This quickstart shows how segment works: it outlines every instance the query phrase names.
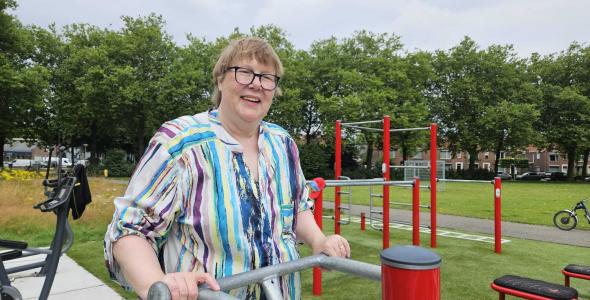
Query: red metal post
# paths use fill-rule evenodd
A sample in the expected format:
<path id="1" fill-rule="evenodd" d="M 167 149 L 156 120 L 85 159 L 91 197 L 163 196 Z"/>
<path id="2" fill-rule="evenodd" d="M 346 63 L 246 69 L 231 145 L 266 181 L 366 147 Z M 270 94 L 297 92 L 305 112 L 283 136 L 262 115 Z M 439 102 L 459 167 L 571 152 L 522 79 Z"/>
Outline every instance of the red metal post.
<path id="1" fill-rule="evenodd" d="M 431 221 L 431 248 L 436 248 L 436 230 L 437 226 L 436 213 L 436 204 L 437 182 L 437 124 L 432 123 L 430 127 L 430 197 L 431 201 L 430 205 Z"/>
<path id="2" fill-rule="evenodd" d="M 501 178 L 497 177 L 494 180 L 494 207 L 495 215 L 494 219 L 495 221 L 495 252 L 501 255 L 501 235 L 502 237 L 501 230 Z"/>
<path id="3" fill-rule="evenodd" d="M 320 230 L 324 229 L 323 228 L 322 220 L 323 214 L 322 209 L 323 211 L 323 191 L 321 191 L 319 195 L 315 200 L 314 207 L 315 205 L 314 212 L 314 218 Z M 321 268 L 317 267 L 313 267 L 313 295 L 320 296 L 322 291 L 322 277 Z"/>
<path id="4" fill-rule="evenodd" d="M 341 120 L 337 120 L 335 126 L 335 168 L 334 166 L 335 174 L 335 180 L 339 180 L 341 175 L 342 175 L 341 170 L 341 155 L 342 151 L 341 138 L 342 138 L 341 133 Z M 334 188 L 335 192 L 335 198 L 334 209 L 335 215 L 334 226 L 334 230 L 335 234 L 340 234 L 340 209 L 341 197 L 340 192 L 341 188 L 337 186 Z"/>
<path id="5" fill-rule="evenodd" d="M 361 231 L 365 231 L 366 227 L 366 223 L 365 214 L 363 211 L 361 214 Z"/>
<path id="6" fill-rule="evenodd" d="M 383 177 L 385 181 L 390 181 L 390 117 L 386 115 L 383 120 L 383 166 L 382 164 Z M 389 219 L 390 215 L 389 206 L 389 185 L 383 185 L 383 249 L 389 248 L 390 233 L 389 226 Z"/>
<path id="7" fill-rule="evenodd" d="M 419 221 L 420 213 L 419 198 L 420 182 L 419 178 L 415 176 L 413 185 L 412 210 L 412 214 L 413 236 L 413 245 L 418 246 L 420 245 L 420 219 Z"/>

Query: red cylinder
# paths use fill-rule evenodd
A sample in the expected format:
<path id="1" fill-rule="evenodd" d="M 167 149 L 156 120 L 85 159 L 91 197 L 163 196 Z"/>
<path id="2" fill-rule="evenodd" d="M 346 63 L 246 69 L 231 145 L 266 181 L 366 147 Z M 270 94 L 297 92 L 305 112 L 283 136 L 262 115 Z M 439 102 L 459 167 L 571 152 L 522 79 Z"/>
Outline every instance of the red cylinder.
<path id="1" fill-rule="evenodd" d="M 382 273 L 382 300 L 440 300 L 440 271 L 441 257 L 432 251 L 418 246 L 397 246 L 381 251 Z"/>

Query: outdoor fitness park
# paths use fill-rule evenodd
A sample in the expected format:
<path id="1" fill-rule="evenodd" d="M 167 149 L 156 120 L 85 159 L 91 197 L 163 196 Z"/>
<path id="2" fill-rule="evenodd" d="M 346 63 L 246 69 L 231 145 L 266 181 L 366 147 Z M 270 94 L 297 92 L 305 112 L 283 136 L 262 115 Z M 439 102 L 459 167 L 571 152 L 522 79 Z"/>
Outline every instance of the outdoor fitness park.
<path id="1" fill-rule="evenodd" d="M 436 124 L 421 128 L 390 129 L 390 119 L 386 115 L 383 120 L 351 123 L 336 121 L 335 170 L 334 181 L 317 178 L 308 182 L 314 191 L 315 208 L 314 213 L 316 221 L 326 232 L 332 231 L 347 238 L 353 247 L 353 257 L 349 259 L 334 258 L 323 255 L 311 255 L 304 249 L 300 260 L 260 269 L 219 280 L 223 292 L 214 292 L 202 287 L 199 299 L 236 299 L 225 292 L 235 288 L 251 284 L 260 284 L 268 299 L 282 299 L 280 291 L 271 283 L 276 276 L 298 271 L 304 272 L 303 290 L 311 288 L 311 296 L 332 299 L 341 299 L 335 289 L 359 294 L 355 299 L 406 299 L 476 299 L 498 297 L 502 299 L 507 295 L 528 299 L 582 299 L 587 293 L 590 272 L 586 255 L 580 254 L 579 248 L 563 250 L 565 246 L 555 244 L 502 239 L 502 201 L 512 201 L 504 195 L 501 178 L 488 181 L 451 180 L 437 172 L 436 151 Z M 401 131 L 430 131 L 430 158 L 425 165 L 390 166 L 389 155 L 385 150 L 381 178 L 351 179 L 342 174 L 341 155 L 343 139 L 341 129 L 348 128 L 382 132 L 384 149 L 389 147 L 391 135 Z M 453 184 L 472 187 L 487 200 L 481 209 L 490 212 L 488 219 L 493 219 L 493 237 L 469 233 L 469 227 L 455 232 L 437 228 L 437 198 L 454 193 L 449 186 Z M 52 250 L 65 241 L 63 253 L 73 246 L 72 230 L 64 217 L 64 203 L 68 203 L 67 195 L 71 194 L 71 182 L 63 181 L 64 187 L 54 185 L 62 179 L 53 182 L 59 201 L 55 209 L 60 208 Z M 59 259 L 55 251 L 39 251 L 20 241 L 4 242 L 3 247 L 17 248 L 2 257 L 5 261 L 24 255 L 47 255 L 49 273 L 40 298 L 47 298 Z M 18 290 L 11 286 L 7 275 L 32 266 L 5 270 L 2 263 L 0 271 L 3 292 L 8 299 L 18 299 Z M 156 284 L 152 288 L 150 299 L 169 299 L 166 286 Z M 415 175 L 409 180 L 393 181 L 389 171 L 394 168 L 403 168 L 405 173 Z M 405 222 L 392 218 L 391 212 L 409 208 L 412 222 Z M 510 267 L 537 255 L 542 258 L 532 264 L 514 269 Z M 356 205 L 358 197 L 368 198 L 368 205 Z M 421 222 L 421 210 L 430 216 L 427 222 Z M 420 234 L 427 236 L 429 243 L 422 247 Z M 487 274 L 484 278 L 472 276 L 474 270 Z M 545 265 L 551 265 L 553 274 L 548 275 Z M 324 206 L 333 203 L 334 210 L 324 210 Z M 371 288 L 364 292 L 367 280 L 371 281 Z M 443 191 L 436 184 L 449 184 Z M 546 259 L 540 252 L 545 252 L 554 259 Z M 333 201 L 326 200 L 333 190 Z M 357 194 L 367 190 L 358 188 L 369 188 L 365 195 Z M 480 288 L 474 291 L 474 280 Z M 503 243 L 509 245 L 506 250 L 501 247 Z M 335 272 L 321 272 L 327 268 Z M 464 295 L 454 290 L 465 290 Z M 370 127 L 381 124 L 382 128 Z M 58 193 L 65 188 L 68 192 Z M 441 242 L 436 237 L 444 237 Z M 375 264 L 375 256 L 380 264 Z"/>
<path id="2" fill-rule="evenodd" d="M 502 244 L 510 241 L 502 239 L 501 220 L 502 182 L 499 177 L 491 181 L 471 180 L 454 180 L 437 177 L 436 124 L 421 128 L 390 129 L 390 116 L 385 116 L 382 120 L 346 123 L 335 121 L 335 180 L 316 178 L 308 183 L 313 191 L 315 220 L 322 229 L 324 219 L 333 220 L 333 232 L 349 238 L 343 231 L 341 227 L 359 224 L 361 233 L 367 230 L 366 222 L 370 223 L 369 228 L 381 234 L 382 246 L 380 256 L 381 266 L 373 265 L 350 259 L 333 258 L 323 255 L 310 256 L 291 262 L 268 267 L 220 280 L 221 291 L 256 283 L 261 285 L 268 299 L 282 299 L 280 291 L 272 282 L 277 276 L 307 269 L 313 267 L 313 296 L 322 296 L 322 268 L 338 271 L 354 276 L 381 282 L 381 299 L 441 299 L 441 278 L 440 267 L 444 262 L 436 252 L 437 244 L 437 182 L 454 182 L 468 184 L 480 184 L 480 193 L 489 195 L 489 202 L 493 209 L 494 228 L 493 251 L 496 255 L 502 254 Z M 382 178 L 352 179 L 342 174 L 341 156 L 342 148 L 342 127 L 383 132 L 383 149 L 390 149 L 390 135 L 403 131 L 430 131 L 430 158 L 427 165 L 414 165 L 396 166 L 390 165 L 389 151 L 383 151 Z M 570 264 L 560 270 L 564 276 L 563 285 L 514 274 L 505 274 L 489 282 L 489 288 L 498 292 L 499 299 L 505 299 L 506 295 L 527 299 L 578 299 L 578 291 L 570 286 L 570 278 L 590 280 L 590 266 Z M 363 212 L 355 216 L 352 187 L 369 187 L 369 217 Z M 413 245 L 397 245 L 390 248 L 391 228 L 405 228 L 412 231 L 411 240 Z M 390 206 L 411 207 L 411 226 L 390 218 Z M 406 202 L 391 202 L 391 186 L 411 189 L 411 198 Z M 390 175 L 391 168 L 402 168 L 420 176 L 415 176 L 412 180 L 392 181 Z M 334 205 L 333 216 L 323 210 L 324 188 L 334 188 Z M 152 287 L 150 299 L 169 299 L 166 285 L 157 284 Z M 474 235 L 458 233 L 450 236 L 445 230 L 444 236 L 476 242 L 489 243 L 491 239 L 481 236 L 473 239 Z M 204 290 L 199 297 L 205 299 L 236 299 L 224 293 Z M 422 202 L 420 195 L 420 177 L 428 179 L 429 203 Z M 431 250 L 420 247 L 420 233 L 429 234 Z M 430 224 L 420 224 L 420 209 L 430 210 Z M 374 187 L 383 189 L 381 194 L 373 193 Z M 366 127 L 379 123 L 383 128 Z M 348 199 L 345 204 L 341 199 L 344 195 Z"/>

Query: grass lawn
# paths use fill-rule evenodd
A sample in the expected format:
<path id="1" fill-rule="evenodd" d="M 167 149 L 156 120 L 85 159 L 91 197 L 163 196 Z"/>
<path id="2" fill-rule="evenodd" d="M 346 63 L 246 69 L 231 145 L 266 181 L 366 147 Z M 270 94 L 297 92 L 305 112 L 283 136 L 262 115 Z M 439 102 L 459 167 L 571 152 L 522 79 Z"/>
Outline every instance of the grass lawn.
<path id="1" fill-rule="evenodd" d="M 564 209 L 571 209 L 578 200 L 590 197 L 590 183 L 536 182 L 504 182 L 502 186 L 502 220 L 523 223 L 553 226 L 552 219 L 555 212 Z M 437 192 L 437 213 L 488 219 L 493 219 L 494 202 L 493 195 L 493 185 L 489 183 L 466 183 L 446 182 L 444 191 Z M 411 203 L 412 199 L 411 188 L 399 187 L 392 187 L 390 193 L 390 202 Z M 352 204 L 369 205 L 370 187 L 352 187 Z M 430 204 L 430 192 L 426 189 L 421 189 L 420 194 L 421 204 Z M 324 193 L 324 201 L 334 201 L 334 188 L 327 188 Z M 589 225 L 581 215 L 577 229 L 590 229 Z M 382 194 L 382 187 L 372 187 L 372 194 Z M 374 198 L 374 205 L 381 206 L 383 201 L 379 198 Z M 410 207 L 392 205 L 391 208 L 406 209 L 411 209 Z M 349 195 L 341 195 L 342 202 L 347 203 Z M 345 187 L 341 191 L 349 191 Z"/>
<path id="2" fill-rule="evenodd" d="M 568 263 L 590 264 L 587 248 L 523 240 L 515 240 L 503 246 L 503 255 L 496 255 L 491 244 L 439 237 L 436 251 L 443 259 L 441 274 L 443 299 L 494 299 L 498 297 L 488 286 L 494 278 L 508 273 L 532 277 L 558 283 L 564 282 L 560 270 Z M 102 249 L 102 241 L 106 226 L 110 221 L 113 209 L 112 199 L 123 193 L 125 185 L 101 178 L 90 178 L 93 200 L 81 220 L 71 221 L 76 241 L 67 254 L 85 268 L 115 289 L 125 298 L 135 299 L 135 295 L 123 291 L 109 279 L 104 264 Z M 40 180 L 24 180 L 20 181 L 0 181 L 0 207 L 5 217 L 0 218 L 0 238 L 28 241 L 32 246 L 47 245 L 52 237 L 55 217 L 32 209 L 32 205 L 43 199 Z M 590 185 L 555 183 L 506 183 L 503 197 L 504 214 L 513 221 L 549 225 L 554 211 L 571 206 L 580 198 L 590 195 Z M 447 184 L 446 191 L 439 193 L 439 212 L 490 218 L 486 214 L 491 214 L 493 207 L 491 198 L 492 185 Z M 380 299 L 380 288 L 379 283 L 336 272 L 324 273 L 323 297 L 313 299 Z M 380 232 L 369 230 L 361 232 L 357 225 L 342 226 L 344 236 L 350 241 L 354 259 L 379 264 L 379 254 L 382 242 Z M 411 231 L 392 230 L 391 245 L 411 244 Z M 571 284 L 578 289 L 582 299 L 590 299 L 590 282 L 574 279 Z M 304 299 L 311 299 L 311 270 L 303 273 Z M 393 193 L 410 201 L 410 190 L 397 188 Z M 355 201 L 362 201 L 363 189 L 354 190 Z M 324 225 L 329 234 L 333 225 L 326 219 Z M 302 246 L 302 255 L 309 255 L 309 250 Z M 428 244 L 428 236 L 422 235 L 423 243 Z M 590 227 L 584 222 L 580 222 L 582 228 Z M 478 196 L 486 188 L 486 196 Z M 401 195 L 407 192 L 407 198 Z"/>

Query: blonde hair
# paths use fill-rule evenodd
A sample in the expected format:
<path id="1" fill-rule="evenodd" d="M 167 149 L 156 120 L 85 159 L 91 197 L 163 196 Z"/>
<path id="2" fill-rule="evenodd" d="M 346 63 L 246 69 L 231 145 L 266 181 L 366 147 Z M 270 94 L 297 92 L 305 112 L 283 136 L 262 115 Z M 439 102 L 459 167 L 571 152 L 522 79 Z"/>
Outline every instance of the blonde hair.
<path id="1" fill-rule="evenodd" d="M 260 63 L 274 67 L 277 76 L 281 77 L 283 74 L 283 67 L 280 59 L 270 44 L 264 40 L 256 37 L 246 37 L 231 41 L 222 52 L 213 70 L 214 89 L 213 91 L 212 102 L 215 108 L 219 107 L 221 100 L 221 93 L 218 86 L 218 82 L 222 80 L 228 68 L 238 61 L 244 59 L 254 59 Z M 275 95 L 280 96 L 282 92 L 278 85 L 275 91 Z"/>

